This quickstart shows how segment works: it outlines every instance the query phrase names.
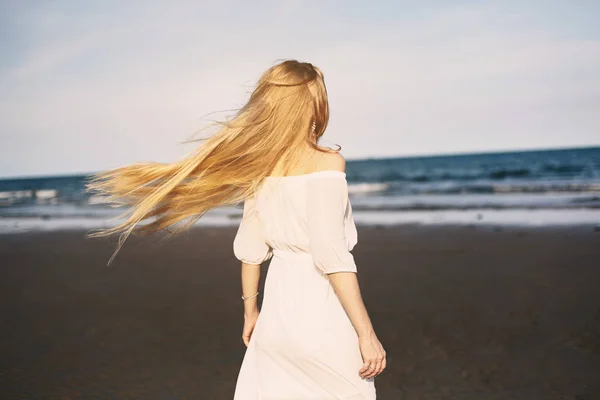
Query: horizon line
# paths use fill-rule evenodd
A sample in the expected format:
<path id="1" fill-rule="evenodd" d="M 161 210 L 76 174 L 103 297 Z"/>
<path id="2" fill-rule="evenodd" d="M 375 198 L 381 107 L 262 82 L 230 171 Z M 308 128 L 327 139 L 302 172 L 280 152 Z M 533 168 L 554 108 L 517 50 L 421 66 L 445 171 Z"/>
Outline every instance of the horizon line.
<path id="1" fill-rule="evenodd" d="M 404 155 L 378 156 L 370 156 L 358 158 L 346 158 L 346 162 L 355 162 L 377 160 L 402 159 L 419 158 L 455 157 L 465 156 L 488 155 L 511 153 L 549 152 L 554 151 L 583 150 L 600 149 L 600 144 L 594 144 L 592 145 L 573 146 L 563 147 L 555 147 L 527 148 L 523 149 L 518 148 L 499 150 L 487 150 L 468 152 L 455 152 L 427 153 Z"/>

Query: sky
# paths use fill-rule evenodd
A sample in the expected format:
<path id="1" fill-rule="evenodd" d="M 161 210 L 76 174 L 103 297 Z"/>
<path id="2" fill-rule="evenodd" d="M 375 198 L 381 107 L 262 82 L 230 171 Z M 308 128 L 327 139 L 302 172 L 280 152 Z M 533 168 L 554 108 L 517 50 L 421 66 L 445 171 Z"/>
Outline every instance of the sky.
<path id="1" fill-rule="evenodd" d="M 594 0 L 466 1 L 436 0 L 408 1 L 302 0 L 242 1 L 76 0 L 68 1 L 0 0 L 0 177 L 33 176 L 94 172 L 140 161 L 173 162 L 187 155 L 196 144 L 183 144 L 213 119 L 224 118 L 230 110 L 241 107 L 260 74 L 279 60 L 291 58 L 311 62 L 323 70 L 330 98 L 331 120 L 322 144 L 333 146 L 339 144 L 346 159 L 600 145 L 600 2 Z"/>

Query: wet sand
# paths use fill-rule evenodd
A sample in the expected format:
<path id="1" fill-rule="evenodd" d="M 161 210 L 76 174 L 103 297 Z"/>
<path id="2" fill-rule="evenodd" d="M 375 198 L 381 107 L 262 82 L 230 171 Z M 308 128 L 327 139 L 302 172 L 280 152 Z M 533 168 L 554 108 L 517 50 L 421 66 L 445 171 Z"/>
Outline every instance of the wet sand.
<path id="1" fill-rule="evenodd" d="M 354 251 L 365 301 L 388 355 L 388 369 L 376 380 L 378 399 L 429 400 L 438 399 L 583 400 L 600 399 L 600 233 L 590 228 L 548 228 L 544 229 L 404 226 L 391 228 L 359 227 L 359 243 Z M 150 238 L 131 238 L 110 268 L 104 266 L 114 247 L 114 241 L 85 239 L 82 232 L 74 231 L 0 235 L 0 352 L 0 399 L 231 399 L 244 350 L 241 340 L 241 312 L 239 264 L 231 252 L 235 228 L 197 228 L 181 236 L 162 241 Z"/>

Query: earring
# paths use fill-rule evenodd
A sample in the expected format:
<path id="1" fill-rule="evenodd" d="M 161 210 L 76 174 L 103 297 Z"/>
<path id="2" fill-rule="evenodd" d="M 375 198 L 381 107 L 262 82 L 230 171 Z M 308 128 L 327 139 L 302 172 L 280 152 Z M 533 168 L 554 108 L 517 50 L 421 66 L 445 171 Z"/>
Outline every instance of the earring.
<path id="1" fill-rule="evenodd" d="M 316 130 L 316 123 L 313 119 L 311 126 L 311 132 L 314 134 Z"/>

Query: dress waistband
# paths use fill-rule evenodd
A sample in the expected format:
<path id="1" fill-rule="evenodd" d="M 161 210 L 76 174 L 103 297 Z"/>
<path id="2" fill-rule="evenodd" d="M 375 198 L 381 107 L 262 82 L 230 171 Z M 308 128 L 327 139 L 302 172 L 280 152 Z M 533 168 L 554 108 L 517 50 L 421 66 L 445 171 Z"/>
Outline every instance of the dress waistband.
<path id="1" fill-rule="evenodd" d="M 301 251 L 297 251 L 277 249 L 273 249 L 273 258 L 284 259 L 297 259 L 308 260 L 312 261 L 313 258 L 310 252 Z"/>

